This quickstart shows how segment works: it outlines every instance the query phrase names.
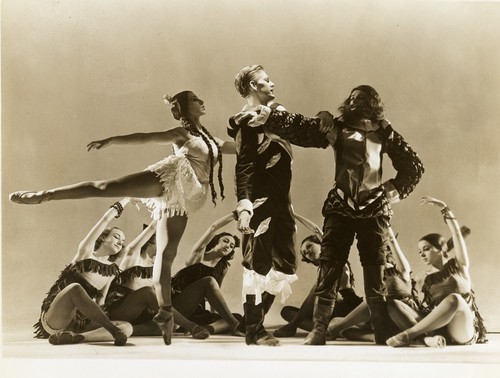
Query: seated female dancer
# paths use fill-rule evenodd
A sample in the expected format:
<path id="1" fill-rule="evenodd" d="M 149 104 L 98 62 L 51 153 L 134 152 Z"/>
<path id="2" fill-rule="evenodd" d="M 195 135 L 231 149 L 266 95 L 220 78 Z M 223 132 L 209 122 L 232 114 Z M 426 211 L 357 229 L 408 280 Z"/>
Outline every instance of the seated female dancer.
<path id="1" fill-rule="evenodd" d="M 230 265 L 229 262 L 235 254 L 235 248 L 239 247 L 239 240 L 237 236 L 224 232 L 216 234 L 218 230 L 234 220 L 234 214 L 232 213 L 219 219 L 213 223 L 196 243 L 186 261 L 187 266 L 176 273 L 172 280 L 172 300 L 174 308 L 189 319 L 206 326 L 211 333 L 224 333 L 228 331 L 233 335 L 240 336 L 245 336 L 239 329 L 240 321 L 230 311 L 221 291 L 220 287 Z M 205 305 L 205 299 L 209 302 L 210 306 L 217 312 L 218 316 L 206 316 Z"/>
<path id="2" fill-rule="evenodd" d="M 58 279 L 50 289 L 42 304 L 39 322 L 35 324 L 35 338 L 48 338 L 50 343 L 55 345 L 87 342 L 114 341 L 115 345 L 122 346 L 126 344 L 127 338 L 132 332 L 132 326 L 126 322 L 112 322 L 101 308 L 110 283 L 119 273 L 119 267 L 113 262 L 124 246 L 124 233 L 116 227 L 106 228 L 112 219 L 120 216 L 130 199 L 126 198 L 114 204 L 103 216 L 80 243 L 76 254 L 72 261 L 61 273 Z"/>
<path id="3" fill-rule="evenodd" d="M 106 306 L 111 320 L 122 320 L 130 322 L 133 326 L 132 336 L 161 336 L 161 331 L 152 319 L 158 311 L 158 303 L 156 297 L 152 278 L 154 259 L 156 252 L 155 234 L 156 221 L 152 221 L 149 226 L 145 227 L 141 234 L 125 248 L 123 258 L 120 264 L 121 273 L 112 283 L 106 299 Z M 209 332 L 206 328 L 188 320 L 173 307 L 174 319 L 175 323 L 190 331 L 194 339 L 203 339 L 209 337 Z"/>
<path id="4" fill-rule="evenodd" d="M 298 327 L 307 331 L 311 331 L 313 326 L 312 318 L 314 303 L 314 294 L 316 286 L 315 284 L 299 309 L 292 306 L 284 306 L 281 312 L 282 317 L 289 322 L 275 331 L 273 336 L 280 337 L 294 337 Z M 345 266 L 340 285 L 339 295 L 332 317 L 337 316 L 345 316 L 361 303 L 362 298 L 358 297 L 354 291 L 354 278 L 349 262 Z M 321 249 L 322 230 L 313 222 L 306 218 L 294 212 L 294 218 L 316 234 L 304 238 L 299 249 L 302 256 L 302 261 L 313 264 L 317 266 Z"/>
<path id="5" fill-rule="evenodd" d="M 410 274 L 411 270 L 410 265 L 399 245 L 392 228 L 388 226 L 389 240 L 388 250 L 386 258 L 386 266 L 384 270 L 384 279 L 388 294 L 387 298 L 389 302 L 396 300 L 400 301 L 404 303 L 415 311 L 419 311 L 419 301 Z M 346 316 L 342 318 L 336 317 L 332 319 L 328 328 L 327 335 L 327 340 L 335 340 L 340 336 L 350 340 L 361 341 L 374 341 L 374 336 L 373 331 L 370 325 L 370 313 L 366 301 L 364 301 Z"/>
<path id="6" fill-rule="evenodd" d="M 390 316 L 399 327 L 404 331 L 388 339 L 386 344 L 393 347 L 400 347 L 409 346 L 416 338 L 430 334 L 436 334 L 440 340 L 441 347 L 448 343 L 463 345 L 486 342 L 486 329 L 475 302 L 469 270 L 469 259 L 466 245 L 455 216 L 443 201 L 430 197 L 423 197 L 420 203 L 424 205 L 428 204 L 439 207 L 451 232 L 455 251 L 455 257 L 449 258 L 446 242 L 443 236 L 439 234 L 429 234 L 421 238 L 418 243 L 419 253 L 425 263 L 435 268 L 434 272 L 429 274 L 425 277 L 422 289 L 424 296 L 424 303 L 427 307 L 428 311 L 427 315 L 421 316 L 403 303 L 396 301 L 388 307 Z"/>
<path id="7" fill-rule="evenodd" d="M 235 154 L 234 142 L 225 142 L 212 136 L 199 120 L 205 113 L 204 102 L 191 91 L 183 91 L 172 97 L 164 96 L 165 102 L 170 105 L 174 118 L 180 121 L 181 125 L 161 132 L 139 133 L 109 137 L 105 139 L 91 142 L 87 145 L 88 150 L 99 149 L 115 144 L 137 144 L 144 143 L 173 144 L 174 154 L 150 166 L 146 170 L 114 179 L 84 182 L 42 191 L 21 191 L 12 193 L 9 199 L 13 202 L 26 205 L 42 203 L 48 201 L 97 197 L 120 197 L 124 196 L 144 198 L 147 205 L 152 209 L 154 218 L 158 219 L 157 230 L 157 251 L 153 276 L 157 298 L 160 308 L 154 320 L 162 330 L 164 343 L 170 345 L 174 324 L 171 299 L 171 269 L 181 239 L 187 224 L 187 215 L 196 212 L 205 204 L 209 190 L 215 205 L 217 194 L 214 184 L 215 165 L 219 163 L 218 176 L 221 198 L 224 199 L 222 177 L 222 153 Z"/>

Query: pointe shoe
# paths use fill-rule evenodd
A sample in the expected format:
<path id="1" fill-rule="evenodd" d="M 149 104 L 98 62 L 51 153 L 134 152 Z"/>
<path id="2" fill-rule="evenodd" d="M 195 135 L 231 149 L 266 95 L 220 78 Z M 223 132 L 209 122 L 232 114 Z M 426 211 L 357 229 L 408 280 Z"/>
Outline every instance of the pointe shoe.
<path id="1" fill-rule="evenodd" d="M 61 331 L 54 334 L 50 335 L 48 340 L 50 344 L 55 345 L 60 345 L 75 344 L 80 343 L 84 341 L 84 336 L 70 331 Z"/>
<path id="2" fill-rule="evenodd" d="M 157 315 L 154 316 L 153 321 L 155 322 L 162 332 L 164 342 L 166 345 L 170 345 L 174 327 L 174 318 L 173 313 L 171 309 L 160 309 Z"/>
<path id="3" fill-rule="evenodd" d="M 297 329 L 297 328 L 289 324 L 287 324 L 283 326 L 274 331 L 273 335 L 276 337 L 292 337 L 296 335 Z"/>
<path id="4" fill-rule="evenodd" d="M 387 345 L 393 347 L 402 347 L 409 346 L 410 344 L 410 340 L 409 336 L 407 332 L 402 332 L 400 333 L 387 339 L 386 342 Z"/>
<path id="5" fill-rule="evenodd" d="M 209 337 L 210 335 L 210 333 L 208 329 L 202 326 L 198 325 L 197 325 L 192 329 L 191 334 L 194 339 L 205 339 Z"/>
<path id="6" fill-rule="evenodd" d="M 428 337 L 424 337 L 423 341 L 426 346 L 436 348 L 444 348 L 446 345 L 446 340 L 443 336 L 437 335 L 436 336 Z"/>
<path id="7" fill-rule="evenodd" d="M 39 192 L 29 191 L 17 191 L 9 195 L 9 200 L 14 203 L 28 205 L 40 204 L 47 201 L 51 200 L 51 193 L 44 191 Z"/>

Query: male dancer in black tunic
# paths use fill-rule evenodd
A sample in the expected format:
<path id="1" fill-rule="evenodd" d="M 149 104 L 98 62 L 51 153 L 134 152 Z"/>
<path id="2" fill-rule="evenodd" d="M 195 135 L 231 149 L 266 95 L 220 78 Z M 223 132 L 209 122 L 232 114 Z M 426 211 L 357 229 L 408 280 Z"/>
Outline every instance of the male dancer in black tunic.
<path id="1" fill-rule="evenodd" d="M 239 123 L 232 117 L 229 121 L 228 134 L 236 140 L 237 160 L 235 171 L 237 200 L 238 229 L 243 233 L 242 244 L 244 273 L 243 278 L 243 296 L 246 328 L 246 344 L 279 346 L 279 341 L 266 331 L 263 325 L 265 315 L 271 306 L 277 293 L 281 293 L 282 303 L 291 293 L 290 283 L 296 280 L 296 260 L 294 246 L 296 228 L 291 207 L 290 196 L 292 151 L 289 143 L 275 135 L 258 128 L 249 127 L 244 119 Z M 250 111 L 261 105 L 267 105 L 273 109 L 285 110 L 282 106 L 274 103 L 274 85 L 260 64 L 243 68 L 236 76 L 235 82 L 236 89 L 247 101 L 242 111 Z"/>

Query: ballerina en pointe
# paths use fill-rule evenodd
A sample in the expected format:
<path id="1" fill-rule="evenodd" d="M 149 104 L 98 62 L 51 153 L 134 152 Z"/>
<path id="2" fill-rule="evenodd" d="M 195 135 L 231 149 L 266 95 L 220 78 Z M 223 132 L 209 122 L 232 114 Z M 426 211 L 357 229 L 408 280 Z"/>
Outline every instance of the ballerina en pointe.
<path id="1" fill-rule="evenodd" d="M 164 342 L 166 345 L 170 345 L 174 327 L 174 316 L 171 307 L 169 308 L 160 308 L 158 312 L 154 317 L 153 320 L 155 322 L 162 332 Z"/>

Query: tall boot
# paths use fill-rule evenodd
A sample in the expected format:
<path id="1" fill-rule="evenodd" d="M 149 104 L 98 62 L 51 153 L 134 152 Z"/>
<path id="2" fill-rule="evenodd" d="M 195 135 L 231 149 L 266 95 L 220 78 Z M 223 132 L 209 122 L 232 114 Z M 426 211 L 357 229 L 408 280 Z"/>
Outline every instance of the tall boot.
<path id="1" fill-rule="evenodd" d="M 335 261 L 320 260 L 319 274 L 315 294 L 315 300 L 313 314 L 313 328 L 304 341 L 303 345 L 326 345 L 326 333 L 329 321 L 334 309 L 340 279 L 343 273 L 343 268 L 346 263 Z"/>
<path id="2" fill-rule="evenodd" d="M 379 345 L 386 345 L 386 340 L 401 331 L 398 328 L 390 318 L 387 309 L 387 303 L 385 297 L 387 294 L 387 289 L 384 280 L 384 265 L 364 265 L 363 268 L 364 286 L 366 299 L 370 313 L 371 323 L 374 333 L 375 339 L 375 343 Z"/>
<path id="3" fill-rule="evenodd" d="M 384 297 L 370 297 L 372 298 L 367 298 L 367 302 L 370 313 L 371 320 L 371 324 L 374 332 L 375 343 L 379 345 L 386 345 L 386 340 L 391 337 L 399 333 L 400 331 L 399 329 L 389 316 L 387 309 L 387 303 Z"/>
<path id="4" fill-rule="evenodd" d="M 263 325 L 264 319 L 264 304 L 262 302 L 257 305 L 255 303 L 255 295 L 247 295 L 245 304 L 244 305 L 246 330 L 245 335 L 245 341 L 247 345 L 255 344 L 260 345 L 276 346 L 279 345 L 279 341 L 266 331 Z"/>
<path id="5" fill-rule="evenodd" d="M 334 306 L 335 300 L 326 300 L 322 298 L 317 297 L 314 305 L 313 316 L 313 322 L 314 324 L 313 329 L 308 335 L 304 341 L 303 345 L 326 345 L 326 333 L 327 329 Z"/>

